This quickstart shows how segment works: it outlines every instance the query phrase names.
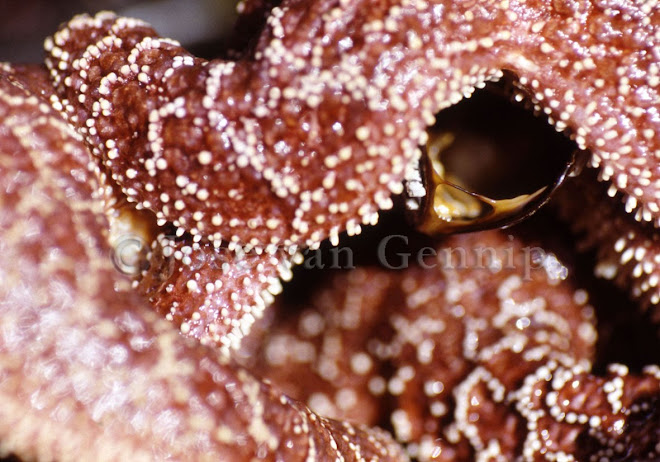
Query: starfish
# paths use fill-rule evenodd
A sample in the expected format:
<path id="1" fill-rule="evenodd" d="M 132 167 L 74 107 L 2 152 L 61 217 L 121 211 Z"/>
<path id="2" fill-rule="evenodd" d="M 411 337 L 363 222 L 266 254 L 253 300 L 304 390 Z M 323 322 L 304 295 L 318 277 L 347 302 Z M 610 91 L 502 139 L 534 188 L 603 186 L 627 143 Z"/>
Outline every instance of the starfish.
<path id="1" fill-rule="evenodd" d="M 0 230 L 6 252 L 6 279 L 27 284 L 21 293 L 41 294 L 47 305 L 67 308 L 53 326 L 86 332 L 86 326 L 107 326 L 109 336 L 118 332 L 105 321 L 132 306 L 157 347 L 142 369 L 149 380 L 163 377 L 172 392 L 196 371 L 159 368 L 155 357 L 173 350 L 207 365 L 208 349 L 195 350 L 180 340 L 170 340 L 161 324 L 143 310 L 144 303 L 128 288 L 125 302 L 111 290 L 123 280 L 103 269 L 108 231 L 125 199 L 137 209 L 153 211 L 159 238 L 153 240 L 152 263 L 136 287 L 156 308 L 178 324 L 182 332 L 222 349 L 221 375 L 201 374 L 189 396 L 198 396 L 210 377 L 226 391 L 246 381 L 264 395 L 247 394 L 247 413 L 256 415 L 280 401 L 286 422 L 297 422 L 308 437 L 299 452 L 319 450 L 401 457 L 384 434 L 367 429 L 332 433 L 343 424 L 320 420 L 318 426 L 300 423 L 319 419 L 257 381 L 227 358 L 268 304 L 302 245 L 314 247 L 327 237 L 335 244 L 342 229 L 354 234 L 378 220 L 378 210 L 392 207 L 391 193 L 400 193 L 410 165 L 416 163 L 435 114 L 507 70 L 516 74 L 522 87 L 559 130 L 567 129 L 580 148 L 589 149 L 603 179 L 612 179 L 640 220 L 657 223 L 658 84 L 657 7 L 651 2 L 625 5 L 530 2 L 363 2 L 285 2 L 271 10 L 253 53 L 238 61 L 206 61 L 193 57 L 172 40 L 161 38 L 145 23 L 108 14 L 76 17 L 46 42 L 48 76 L 41 70 L 3 67 L 3 130 L 6 135 L 3 205 L 20 225 L 48 221 L 53 231 L 36 225 L 37 235 L 54 233 L 46 252 L 35 252 L 16 241 L 16 229 L 7 222 Z M 27 297 L 17 299 L 15 287 L 5 286 L 3 296 L 2 326 L 45 326 L 50 318 Z M 259 440 L 265 433 L 232 424 L 240 417 L 222 416 L 229 426 L 215 441 L 240 433 L 252 444 L 227 445 L 227 451 L 269 453 L 289 443 L 279 438 Z M 2 335 L 3 371 L 18 377 L 33 376 L 22 355 L 28 347 L 16 337 Z M 104 399 L 77 395 L 76 405 L 61 408 L 66 415 L 102 417 Z M 8 447 L 33 455 L 39 450 L 53 451 L 64 459 L 68 449 L 24 436 Z M 38 339 L 35 359 L 40 366 L 61 343 L 51 330 L 30 332 Z M 125 371 L 138 370 L 131 355 L 139 353 L 129 326 L 117 344 L 130 354 Z M 54 211 L 70 218 L 69 227 L 82 242 L 66 241 L 54 219 Z M 74 280 L 71 261 L 89 261 L 89 286 Z M 16 207 L 8 196 L 30 197 L 28 191 L 47 197 L 40 206 Z M 67 182 L 81 178 L 91 185 L 67 204 Z M 75 373 L 54 367 L 66 390 L 73 390 Z M 72 149 L 90 153 L 91 167 L 81 160 L 71 169 Z M 145 401 L 138 392 L 126 398 L 119 411 Z M 242 252 L 252 252 L 247 267 L 235 269 Z M 266 425 L 277 435 L 286 425 L 275 418 Z M 159 404 L 179 409 L 175 392 Z M 82 368 L 103 365 L 101 358 L 90 366 L 82 356 L 74 361 Z M 6 400 L 20 403 L 13 381 Z M 63 270 L 62 287 L 47 281 Z M 85 414 L 84 405 L 96 406 L 101 414 Z M 32 322 L 13 323 L 12 311 Z M 115 376 L 110 367 L 104 381 L 112 384 Z M 93 291 L 105 279 L 108 292 Z M 90 437 L 72 446 L 89 448 Z M 151 436 L 137 427 L 145 445 Z M 174 227 L 174 237 L 163 234 L 169 225 Z M 90 315 L 80 320 L 72 316 L 79 311 Z M 35 141 L 28 146 L 15 144 L 19 140 Z M 350 439 L 338 448 L 337 437 Z M 48 303 L 66 293 L 71 298 Z"/>
<path id="2" fill-rule="evenodd" d="M 335 244 L 340 230 L 358 234 L 362 224 L 376 224 L 379 210 L 392 207 L 390 193 L 400 193 L 407 168 L 417 160 L 435 113 L 467 96 L 487 80 L 500 78 L 503 68 L 518 75 L 520 83 L 559 130 L 568 129 L 580 148 L 591 148 L 593 165 L 601 165 L 601 176 L 623 192 L 640 219 L 656 221 L 659 211 L 655 188 L 660 175 L 654 159 L 658 152 L 656 9 L 652 4 L 580 7 L 567 3 L 545 7 L 544 2 L 506 2 L 492 6 L 420 2 L 404 3 L 303 4 L 286 2 L 272 9 L 254 54 L 240 61 L 205 61 L 192 57 L 175 42 L 161 38 L 143 22 L 104 14 L 77 17 L 46 42 L 47 63 L 55 90 L 50 100 L 85 138 L 93 154 L 131 202 L 155 212 L 161 225 L 169 221 L 196 240 L 270 253 L 303 245 L 315 247 L 328 236 Z M 236 347 L 264 304 L 238 305 L 229 327 L 214 315 L 183 319 L 173 302 L 169 306 L 181 327 L 199 338 Z M 211 312 L 227 305 L 226 294 L 212 290 Z M 260 295 L 278 282 L 275 276 L 253 290 Z M 609 63 L 597 67 L 594 59 Z"/>
<path id="3" fill-rule="evenodd" d="M 417 263 L 397 272 L 364 263 L 351 272 L 334 272 L 297 307 L 279 306 L 277 317 L 260 326 L 241 354 L 250 369 L 271 380 L 276 386 L 324 416 L 371 425 L 387 425 L 415 460 L 654 460 L 660 456 L 658 402 L 660 395 L 660 367 L 648 366 L 638 375 L 621 364 L 610 364 L 606 375 L 593 374 L 596 334 L 594 311 L 584 290 L 575 286 L 573 272 L 551 250 L 501 232 L 491 231 L 451 237 L 425 249 L 419 244 L 412 244 L 407 252 L 417 256 Z M 401 258 L 401 253 L 389 252 L 387 259 Z"/>
<path id="4" fill-rule="evenodd" d="M 224 356 L 184 338 L 150 308 L 111 263 L 103 201 L 97 195 L 99 184 L 89 166 L 89 152 L 76 132 L 40 98 L 5 76 L 0 79 L 0 113 L 2 118 L 0 170 L 3 211 L 0 218 L 1 329 L 0 346 L 0 453 L 13 452 L 29 460 L 163 460 L 248 460 L 255 456 L 299 460 L 351 457 L 364 460 L 401 458 L 399 451 L 385 432 L 324 419 L 262 382 Z"/>

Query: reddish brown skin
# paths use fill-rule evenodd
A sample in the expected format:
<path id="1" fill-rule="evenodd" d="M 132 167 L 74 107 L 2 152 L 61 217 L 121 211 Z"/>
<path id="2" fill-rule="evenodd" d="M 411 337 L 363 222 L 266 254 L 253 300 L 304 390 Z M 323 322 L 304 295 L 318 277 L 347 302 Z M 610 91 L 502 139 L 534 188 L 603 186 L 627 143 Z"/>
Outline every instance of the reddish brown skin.
<path id="1" fill-rule="evenodd" d="M 222 245 L 264 249 L 280 246 L 290 255 L 299 246 L 317 246 L 326 236 L 336 241 L 338 232 L 359 233 L 362 225 L 378 221 L 378 210 L 391 207 L 390 192 L 400 192 L 406 166 L 418 156 L 434 114 L 472 92 L 475 86 L 507 69 L 520 77 L 520 86 L 559 129 L 566 129 L 580 147 L 592 149 L 592 164 L 602 166 L 600 175 L 613 181 L 642 219 L 656 222 L 660 208 L 656 187 L 660 174 L 655 159 L 660 122 L 656 108 L 658 70 L 656 66 L 658 10 L 654 6 L 535 1 L 506 3 L 436 2 L 408 5 L 404 2 L 363 0 L 349 3 L 289 1 L 274 9 L 254 47 L 240 61 L 205 61 L 194 57 L 175 43 L 160 38 L 148 25 L 104 14 L 95 18 L 77 17 L 46 42 L 48 66 L 62 112 L 83 135 L 92 152 L 132 202 L 156 213 L 161 224 L 170 222 L 198 238 Z M 173 312 L 183 329 L 201 340 L 222 343 L 208 331 L 225 332 L 226 328 L 214 313 L 200 329 L 187 330 L 183 323 L 193 321 L 174 307 L 188 295 L 175 290 L 160 311 Z M 239 309 L 229 322 L 248 332 L 253 317 Z M 216 314 L 230 301 L 228 292 L 206 300 Z M 262 11 L 271 3 L 247 2 L 246 13 Z M 196 278 L 194 272 L 182 267 L 180 282 Z M 232 346 L 242 335 L 232 330 Z"/>
<path id="2" fill-rule="evenodd" d="M 2 145 L 4 190 L 0 205 L 19 225 L 35 223 L 36 234 L 17 233 L 8 220 L 0 230 L 6 279 L 26 284 L 21 298 L 16 283 L 3 287 L 0 321 L 9 329 L 24 329 L 34 341 L 30 346 L 2 336 L 0 371 L 13 378 L 5 382 L 7 402 L 20 407 L 0 425 L 2 450 L 14 450 L 27 457 L 66 460 L 109 447 L 101 426 L 90 425 L 90 404 L 103 402 L 104 387 L 119 376 L 145 377 L 118 411 L 124 417 L 108 420 L 124 429 L 126 415 L 144 408 L 143 394 L 165 380 L 165 397 L 155 404 L 163 409 L 179 409 L 195 435 L 199 406 L 210 390 L 224 387 L 224 398 L 206 403 L 217 420 L 231 429 L 210 435 L 218 456 L 244 459 L 264 451 L 255 441 L 265 433 L 261 421 L 278 437 L 264 452 L 273 459 L 281 449 L 288 461 L 309 455 L 309 441 L 317 441 L 318 458 L 380 454 L 387 445 L 386 460 L 405 457 L 384 433 L 366 429 L 353 432 L 343 424 L 320 419 L 310 427 L 309 439 L 289 447 L 285 439 L 293 434 L 291 422 L 312 415 L 226 360 L 216 363 L 207 350 L 188 345 L 145 309 L 146 302 L 127 289 L 110 267 L 106 235 L 105 169 L 129 198 L 204 243 L 263 249 L 270 245 L 316 245 L 343 230 L 358 234 L 361 224 L 376 222 L 378 209 L 391 207 L 390 192 L 400 192 L 405 164 L 416 158 L 433 114 L 471 92 L 474 86 L 503 69 L 512 70 L 559 128 L 569 128 L 580 146 L 590 148 L 604 178 L 611 178 L 643 220 L 657 222 L 660 211 L 655 183 L 660 176 L 655 156 L 658 152 L 657 75 L 658 9 L 650 3 L 626 4 L 529 1 L 496 3 L 440 2 L 409 4 L 402 1 L 288 1 L 273 13 L 252 54 L 237 63 L 215 61 L 208 64 L 170 42 L 159 39 L 149 26 L 108 16 L 76 18 L 46 43 L 51 85 L 34 70 L 2 68 Z M 194 457 L 195 450 L 184 423 L 174 449 L 147 430 L 129 434 L 114 432 L 111 446 L 118 456 L 151 456 L 154 449 Z M 90 345 L 101 342 L 100 352 L 116 352 L 106 340 L 130 351 L 123 370 L 103 367 L 106 356 L 88 365 L 86 357 L 54 355 L 59 344 L 81 336 Z M 658 386 L 653 370 L 647 378 L 625 377 L 623 405 Z M 86 396 L 62 400 L 56 391 L 75 396 L 74 375 L 67 367 L 80 367 L 94 378 L 82 384 L 101 393 L 90 401 Z M 48 408 L 71 410 L 66 425 L 52 423 L 28 391 L 44 391 Z M 484 407 L 484 419 L 515 428 L 515 415 L 495 405 Z M 29 368 L 44 362 L 55 365 L 62 389 Z M 222 405 L 237 382 L 244 393 L 237 400 L 253 399 L 245 408 Z M 144 356 L 135 351 L 134 326 L 155 342 Z M 46 97 L 41 108 L 11 81 L 19 80 L 31 91 Z M 174 282 L 181 289 L 196 275 L 186 266 Z M 131 61 L 131 47 L 149 36 L 154 39 Z M 649 442 L 657 426 L 643 422 L 637 428 Z M 30 198 L 30 207 L 15 206 L 12 194 Z M 467 446 L 446 449 L 452 457 L 462 457 Z M 517 442 L 502 439 L 502 451 L 514 451 Z M 138 324 L 123 325 L 116 317 L 135 316 Z M 119 26 L 108 42 L 100 42 L 114 23 Z M 173 300 L 188 301 L 185 291 L 175 290 Z M 574 431 L 563 438 L 567 448 L 576 441 Z M 57 307 L 52 328 L 46 307 Z M 87 150 L 99 164 L 88 170 Z M 52 286 L 57 277 L 69 298 Z M 487 401 L 487 393 L 478 386 L 472 391 Z M 14 323 L 14 315 L 29 317 L 28 323 Z M 212 252 L 198 255 L 205 262 L 216 258 Z M 595 426 L 599 435 L 612 433 L 610 428 Z M 230 294 L 225 292 L 216 304 L 218 310 Z M 244 311 L 235 320 L 252 322 Z M 249 433 L 246 444 L 234 435 Z M 599 382 L 585 374 L 581 383 Z M 644 441 L 632 450 L 648 451 Z M 211 326 L 201 326 L 193 332 L 208 332 Z M 360 442 L 358 450 L 345 439 Z M 225 74 L 207 79 L 214 71 Z M 480 430 L 489 435 L 491 424 Z"/>
<path id="3" fill-rule="evenodd" d="M 3 282 L 0 291 L 0 427 L 0 454 L 12 452 L 28 460 L 93 460 L 101 455 L 113 460 L 248 460 L 257 455 L 266 460 L 305 460 L 308 455 L 328 460 L 342 454 L 350 458 L 400 460 L 404 458 L 385 432 L 352 426 L 317 416 L 214 351 L 182 337 L 155 313 L 111 264 L 103 200 L 94 197 L 96 185 L 95 173 L 89 170 L 89 153 L 71 128 L 42 100 L 22 89 L 11 77 L 0 76 L 0 117 L 6 121 L 0 130 L 0 182 L 2 213 L 0 217 L 0 272 Z M 294 432 L 293 427 L 303 425 L 302 431 Z"/>
<path id="4" fill-rule="evenodd" d="M 281 291 L 280 278 L 289 279 L 291 263 L 295 256 L 282 252 L 257 254 L 255 250 L 240 254 L 225 248 L 216 249 L 209 243 L 195 244 L 189 235 L 179 238 L 171 233 L 154 241 L 152 250 L 149 256 L 148 268 L 139 279 L 138 290 L 147 297 L 152 307 L 160 314 L 180 327 L 181 332 L 205 343 L 216 344 L 226 351 L 237 346 L 256 318 L 260 318 L 265 307 L 271 304 L 273 297 Z M 169 248 L 176 253 L 172 256 L 164 256 L 163 248 Z M 179 252 L 190 259 L 184 261 Z"/>
<path id="5" fill-rule="evenodd" d="M 660 326 L 660 290 L 658 285 L 660 253 L 658 242 L 660 237 L 654 227 L 641 225 L 630 216 L 623 213 L 623 206 L 613 201 L 603 200 L 606 188 L 592 180 L 594 175 L 585 174 L 568 182 L 557 194 L 554 201 L 561 217 L 570 224 L 578 238 L 577 245 L 580 251 L 597 251 L 596 274 L 607 279 L 611 279 L 616 285 L 629 292 L 644 308 L 649 310 L 651 321 Z M 582 200 L 578 203 L 574 201 L 575 194 L 580 194 Z M 594 223 L 601 223 L 598 227 L 590 226 Z"/>
<path id="6" fill-rule="evenodd" d="M 613 412 L 603 385 L 617 376 L 615 368 L 605 378 L 589 374 L 590 365 L 581 372 L 570 372 L 581 360 L 589 364 L 594 358 L 594 328 L 592 308 L 585 304 L 570 277 L 562 281 L 536 264 L 525 267 L 525 252 L 533 246 L 518 239 L 512 241 L 498 232 L 484 232 L 447 239 L 436 250 L 442 258 L 446 249 L 452 249 L 455 269 L 448 267 L 444 259 L 425 258 L 425 265 L 439 264 L 434 270 L 413 266 L 403 271 L 389 271 L 376 267 L 362 267 L 349 274 L 336 274 L 296 308 L 294 317 L 284 316 L 257 329 L 263 336 L 249 342 L 243 355 L 250 366 L 283 390 L 326 415 L 367 424 L 393 426 L 395 436 L 422 460 L 474 460 L 484 456 L 489 442 L 497 441 L 500 449 L 488 458 L 547 460 L 542 452 L 525 450 L 525 440 L 536 434 L 549 456 L 561 452 L 583 460 L 619 443 L 621 448 L 607 459 L 658 457 L 655 442 L 660 433 L 659 421 L 653 410 L 660 396 L 660 373 L 623 376 L 623 412 Z M 490 272 L 473 249 L 495 249 L 505 268 Z M 593 428 L 588 422 L 559 422 L 554 411 L 602 417 L 603 423 Z M 507 322 L 497 321 L 511 309 L 504 306 L 512 302 L 521 307 L 528 306 L 530 323 L 521 329 L 516 326 L 527 317 L 514 315 Z M 510 346 L 495 354 L 485 354 L 487 349 L 516 335 L 524 336 L 526 343 L 519 351 Z M 481 447 L 463 431 L 458 438 L 451 434 L 468 422 L 473 422 Z M 466 355 L 465 346 L 472 334 L 481 357 Z M 531 360 L 525 356 L 536 348 L 549 348 L 544 356 Z M 509 295 L 499 296 L 513 277 L 520 283 Z M 610 426 L 620 418 L 626 423 L 620 435 Z M 425 342 L 433 344 L 429 358 L 421 359 Z M 504 395 L 498 400 L 489 385 L 503 387 Z M 471 382 L 479 371 L 485 371 L 493 377 Z M 554 391 L 558 393 L 556 408 L 545 401 Z M 439 402 L 446 409 L 440 417 L 432 412 Z M 465 266 L 458 255 L 461 249 L 468 249 Z M 533 428 L 533 412 L 545 413 Z M 367 370 L 352 365 L 369 358 Z M 396 422 L 405 414 L 410 430 L 403 431 L 406 425 Z M 415 453 L 424 440 L 432 449 Z M 645 410 L 630 411 L 633 404 L 644 404 Z M 336 376 L 327 372 L 330 364 L 339 369 Z M 372 387 L 375 380 L 383 383 L 383 391 Z M 541 301 L 543 308 L 535 314 L 532 307 Z M 553 389 L 553 378 L 566 384 Z M 515 265 L 506 265 L 510 255 L 515 255 Z M 429 386 L 436 381 L 442 384 L 438 391 Z M 413 377 L 407 377 L 406 368 L 414 371 Z M 644 428 L 643 438 L 639 438 L 638 427 Z M 346 400 L 347 389 L 355 398 Z M 473 331 L 475 323 L 483 326 Z"/>
<path id="7" fill-rule="evenodd" d="M 502 69 L 512 70 L 542 107 L 548 107 L 552 119 L 568 126 L 580 146 L 592 148 L 594 165 L 603 164 L 605 174 L 636 200 L 653 222 L 659 213 L 653 184 L 660 176 L 654 157 L 659 133 L 655 76 L 657 8 L 603 3 L 578 5 L 570 2 L 510 2 L 508 9 L 496 4 L 430 2 L 425 11 L 395 1 L 381 2 L 363 0 L 339 7 L 336 1 L 285 1 L 270 18 L 252 57 L 233 63 L 195 59 L 166 76 L 175 56 L 190 56 L 184 49 L 162 42 L 159 49 L 138 53 L 134 70 L 121 71 L 134 44 L 157 34 L 147 26 L 122 23 L 110 34 L 115 18 L 105 16 L 93 24 L 83 17 L 71 23 L 74 32 L 56 35 L 47 60 L 58 93 L 72 105 L 64 109 L 71 122 L 85 129 L 91 120 L 97 133 L 88 133 L 87 141 L 129 196 L 189 231 L 208 237 L 217 232 L 220 238 L 266 246 L 270 241 L 315 244 L 338 229 L 352 228 L 385 204 L 377 198 L 393 189 L 378 181 L 382 174 L 390 175 L 392 185 L 399 183 L 404 173 L 395 166 L 416 155 L 428 117 L 470 92 L 475 84 Z M 149 113 L 158 107 L 166 111 L 159 117 L 161 145 L 154 153 L 147 140 Z M 121 45 L 103 44 L 102 60 L 89 55 L 80 61 L 87 47 L 106 36 L 121 38 Z M 208 201 L 175 185 L 179 175 L 211 193 Z M 121 110 L 99 115 L 92 105 L 102 97 L 112 106 L 133 108 L 129 118 Z M 347 146 L 353 150 L 349 164 L 325 163 Z M 270 167 L 273 176 L 297 183 L 293 190 L 280 190 L 265 172 Z M 120 159 L 110 159 L 104 141 L 117 140 Z M 185 98 L 179 117 L 166 114 L 177 97 Z M 321 188 L 323 178 L 333 170 L 340 179 L 330 188 Z M 202 166 L 195 157 L 204 149 L 212 153 L 212 163 Z M 146 166 L 145 160 L 161 158 L 165 169 Z M 228 71 L 222 78 L 206 80 L 214 68 Z M 331 203 L 345 203 L 346 211 L 326 212 Z M 638 180 L 638 170 L 648 171 L 650 186 Z M 356 172 L 357 165 L 371 159 L 374 168 Z M 302 196 L 320 188 L 319 197 L 310 202 Z M 265 225 L 267 218 L 281 220 L 274 230 Z M 357 190 L 346 187 L 350 177 L 361 185 Z M 369 157 L 367 148 L 381 147 L 383 152 Z M 343 85 L 341 72 L 356 72 Z M 365 28 L 385 27 L 381 32 L 365 33 Z M 114 71 L 117 83 L 102 80 Z M 83 83 L 86 97 L 82 104 L 78 99 Z M 217 214 L 224 220 L 214 225 L 211 218 Z M 319 213 L 326 215 L 323 223 L 314 222 Z M 221 115 L 220 119 L 208 118 L 211 110 Z M 396 25 L 396 30 L 388 31 L 387 20 Z M 170 204 L 181 199 L 180 210 Z M 203 212 L 204 216 L 195 220 L 194 212 Z"/>

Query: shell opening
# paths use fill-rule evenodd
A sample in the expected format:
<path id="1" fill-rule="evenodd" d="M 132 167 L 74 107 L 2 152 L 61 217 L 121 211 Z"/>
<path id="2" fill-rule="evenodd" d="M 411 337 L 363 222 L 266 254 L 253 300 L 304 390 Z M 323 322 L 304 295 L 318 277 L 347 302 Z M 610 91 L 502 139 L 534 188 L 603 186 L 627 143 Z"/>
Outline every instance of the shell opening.
<path id="1" fill-rule="evenodd" d="M 111 258 L 116 269 L 123 274 L 132 277 L 137 277 L 148 268 L 148 255 L 153 241 L 158 232 L 154 214 L 147 210 L 136 210 L 131 204 L 122 202 L 120 206 L 112 207 L 106 213 L 110 226 L 108 239 L 112 250 Z"/>
<path id="2" fill-rule="evenodd" d="M 428 127 L 429 141 L 422 149 L 423 153 L 419 167 L 419 177 L 424 189 L 423 194 L 419 194 L 419 184 L 415 193 L 408 188 L 408 209 L 413 222 L 418 229 L 426 234 L 437 235 L 511 226 L 533 214 L 547 201 L 566 176 L 581 168 L 586 157 L 568 137 L 557 132 L 545 119 L 537 116 L 522 104 L 514 103 L 512 97 L 522 91 L 514 85 L 513 77 L 509 74 L 497 83 L 488 83 L 484 89 L 476 91 L 473 96 L 437 114 L 435 126 Z"/>

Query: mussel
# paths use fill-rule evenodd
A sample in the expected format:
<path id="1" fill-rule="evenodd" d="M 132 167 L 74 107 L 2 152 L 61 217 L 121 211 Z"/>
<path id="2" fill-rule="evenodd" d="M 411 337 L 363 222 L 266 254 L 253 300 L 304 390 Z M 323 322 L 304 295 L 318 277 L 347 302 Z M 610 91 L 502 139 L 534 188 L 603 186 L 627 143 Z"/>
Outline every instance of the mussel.
<path id="1" fill-rule="evenodd" d="M 430 236 L 512 226 L 530 216 L 546 203 L 567 176 L 577 174 L 586 163 L 589 156 L 564 134 L 560 133 L 534 110 L 533 103 L 524 95 L 511 76 L 507 75 L 501 81 L 488 84 L 460 103 L 437 114 L 435 124 L 427 129 L 428 139 L 416 173 L 417 179 L 407 182 L 407 203 L 410 218 L 418 230 Z"/>

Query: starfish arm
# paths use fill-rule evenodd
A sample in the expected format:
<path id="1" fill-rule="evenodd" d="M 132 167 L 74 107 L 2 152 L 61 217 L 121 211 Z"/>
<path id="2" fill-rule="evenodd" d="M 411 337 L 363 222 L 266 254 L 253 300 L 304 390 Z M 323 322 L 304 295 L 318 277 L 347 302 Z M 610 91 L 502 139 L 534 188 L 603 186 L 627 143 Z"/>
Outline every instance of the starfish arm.
<path id="1" fill-rule="evenodd" d="M 255 455 L 290 460 L 343 457 L 381 457 L 385 460 L 403 460 L 402 455 L 384 432 L 343 424 L 319 417 L 209 349 L 188 341 L 152 310 L 112 266 L 107 238 L 108 224 L 90 156 L 79 135 L 42 98 L 22 88 L 12 77 L 0 75 L 0 260 L 0 444 L 0 453 L 12 452 L 28 459 L 51 460 L 247 460 Z"/>
<path id="2" fill-rule="evenodd" d="M 175 235 L 160 235 L 154 242 L 147 269 L 141 277 L 137 286 L 138 290 L 145 294 L 156 311 L 179 327 L 182 333 L 208 344 L 217 344 L 225 354 L 238 347 L 244 336 L 248 334 L 253 323 L 262 317 L 264 310 L 282 290 L 281 280 L 288 280 L 292 277 L 291 267 L 301 254 L 280 251 L 268 252 L 245 251 L 225 247 L 217 248 L 208 243 L 195 243 L 188 235 L 178 239 Z"/>
<path id="3" fill-rule="evenodd" d="M 392 207 L 391 193 L 399 193 L 409 165 L 417 160 L 435 114 L 507 70 L 519 76 L 519 87 L 559 130 L 566 130 L 581 148 L 589 149 L 602 179 L 611 180 L 639 221 L 659 222 L 658 9 L 654 2 L 488 1 L 284 1 L 272 10 L 252 52 L 238 61 L 206 61 L 192 56 L 172 40 L 159 37 L 146 23 L 105 13 L 76 17 L 45 43 L 50 83 L 36 69 L 2 68 L 0 79 L 0 192 L 0 276 L 0 392 L 9 406 L 0 410 L 0 449 L 48 459 L 109 451 L 110 457 L 133 458 L 196 455 L 198 450 L 221 458 L 279 454 L 288 459 L 339 456 L 401 458 L 398 446 L 380 432 L 322 419 L 274 390 L 228 360 L 178 337 L 115 272 L 109 260 L 107 196 L 115 196 L 115 182 L 136 208 L 153 210 L 161 226 L 171 222 L 185 238 L 154 249 L 151 270 L 141 288 L 162 313 L 170 314 L 184 329 L 203 340 L 227 319 L 234 328 L 221 337 L 243 334 L 268 280 L 235 292 L 249 307 L 226 319 L 198 311 L 208 303 L 221 312 L 241 276 L 255 282 L 254 269 L 213 272 L 223 245 L 265 251 L 270 246 L 314 246 L 346 229 L 351 235 L 378 220 L 378 210 Z M 508 333 L 489 349 L 467 342 L 468 359 L 479 364 L 453 388 L 457 404 L 445 454 L 460 454 L 469 446 L 482 457 L 522 446 L 536 457 L 543 428 L 560 442 L 549 448 L 554 454 L 577 453 L 567 407 L 602 456 L 607 446 L 627 445 L 635 428 L 657 436 L 657 414 L 648 413 L 648 397 L 657 397 L 657 366 L 635 376 L 616 366 L 604 380 L 589 373 L 589 344 L 576 352 L 561 343 L 568 338 L 589 342 L 590 322 L 583 319 L 577 328 L 563 316 L 580 318 L 584 313 L 554 313 L 542 308 L 539 349 L 532 349 L 524 377 L 511 377 L 520 352 Z M 512 318 L 475 314 L 476 323 L 466 323 L 466 338 L 488 341 L 479 325 L 493 326 L 496 338 Z M 407 443 L 413 409 L 403 403 L 391 420 L 397 438 Z M 488 418 L 505 428 L 523 422 L 528 436 L 522 442 L 489 433 Z M 603 425 L 605 400 L 625 429 L 617 435 Z M 195 247 L 198 266 L 165 254 Z M 206 295 L 189 290 L 221 280 L 226 290 Z M 391 389 L 404 391 L 411 371 L 403 366 Z M 631 443 L 632 450 L 655 457 L 658 450 L 640 441 Z M 643 264 L 627 270 L 625 261 L 619 273 L 625 278 L 647 269 Z M 283 260 L 264 266 L 273 277 Z M 560 380 L 562 376 L 578 382 L 577 392 Z M 585 395 L 594 395 L 595 407 L 585 409 Z M 220 323 L 195 324 L 197 315 Z M 559 393 L 566 398 L 558 407 L 550 403 Z M 548 377 L 558 386 L 544 389 Z M 511 393 L 504 404 L 501 389 Z"/>
<path id="4" fill-rule="evenodd" d="M 285 391 L 324 415 L 371 424 L 388 422 L 397 438 L 417 460 L 552 460 L 563 457 L 584 461 L 596 456 L 612 461 L 628 451 L 640 458 L 658 456 L 658 449 L 654 447 L 660 427 L 655 409 L 660 395 L 660 374 L 657 366 L 648 367 L 643 373 L 634 374 L 621 365 L 613 365 L 606 376 L 595 375 L 590 368 L 595 356 L 596 330 L 592 307 L 587 304 L 587 294 L 575 286 L 570 270 L 549 250 L 534 246 L 519 237 L 511 239 L 497 231 L 450 237 L 425 251 L 427 257 L 397 272 L 362 264 L 359 269 L 324 279 L 319 290 L 295 308 L 296 317 L 261 326 L 254 348 L 242 354 L 250 366 Z M 278 312 L 291 312 L 292 307 L 280 306 Z M 410 252 L 420 255 L 414 245 Z"/>
<path id="5" fill-rule="evenodd" d="M 593 151 L 592 161 L 639 209 L 640 220 L 655 221 L 660 211 L 656 196 L 658 144 L 658 12 L 651 2 L 620 5 L 540 1 L 460 2 L 306 2 L 285 1 L 271 12 L 253 55 L 240 61 L 205 61 L 193 57 L 171 40 L 159 38 L 145 23 L 108 14 L 77 17 L 47 41 L 48 65 L 58 92 L 66 99 L 63 110 L 84 135 L 129 197 L 191 233 L 217 240 L 226 239 L 263 246 L 273 243 L 314 245 L 344 229 L 359 233 L 360 225 L 377 221 L 377 210 L 391 207 L 389 193 L 400 192 L 407 164 L 417 158 L 435 113 L 471 94 L 485 80 L 499 77 L 503 69 L 517 73 L 521 87 L 560 130 L 567 129 L 580 147 Z"/>
<path id="6" fill-rule="evenodd" d="M 631 216 L 624 213 L 622 204 L 618 204 L 606 194 L 603 185 L 596 184 L 594 176 L 584 174 L 570 180 L 557 194 L 554 202 L 562 219 L 567 222 L 578 237 L 577 246 L 580 251 L 596 251 L 597 259 L 594 271 L 597 276 L 612 281 L 618 286 L 640 301 L 641 305 L 650 311 L 651 318 L 656 324 L 660 324 L 660 266 L 660 249 L 658 245 L 659 236 L 655 228 L 645 223 L 639 223 Z M 574 201 L 577 194 L 581 197 L 580 203 Z M 594 227 L 594 222 L 600 225 Z"/>

